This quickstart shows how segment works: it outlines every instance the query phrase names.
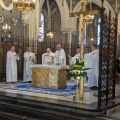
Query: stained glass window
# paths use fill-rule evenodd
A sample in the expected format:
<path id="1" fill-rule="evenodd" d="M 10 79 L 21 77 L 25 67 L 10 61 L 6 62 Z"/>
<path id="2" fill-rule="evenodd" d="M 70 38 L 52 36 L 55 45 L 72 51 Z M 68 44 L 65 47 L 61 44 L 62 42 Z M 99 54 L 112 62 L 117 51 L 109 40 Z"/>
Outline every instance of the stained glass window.
<path id="1" fill-rule="evenodd" d="M 101 19 L 100 17 L 97 21 L 97 45 L 101 44 L 100 43 L 100 25 Z"/>
<path id="2" fill-rule="evenodd" d="M 38 36 L 38 41 L 40 42 L 44 42 L 44 25 L 45 24 L 44 20 L 45 22 L 43 13 L 41 13 L 41 26 L 39 27 Z"/>

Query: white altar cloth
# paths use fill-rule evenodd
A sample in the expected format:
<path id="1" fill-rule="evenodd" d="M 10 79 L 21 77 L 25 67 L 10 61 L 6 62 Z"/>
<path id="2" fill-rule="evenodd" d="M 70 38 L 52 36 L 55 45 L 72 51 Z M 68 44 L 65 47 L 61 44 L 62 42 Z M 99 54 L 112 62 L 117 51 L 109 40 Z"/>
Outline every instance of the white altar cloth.
<path id="1" fill-rule="evenodd" d="M 29 66 L 32 68 L 45 68 L 58 69 L 58 70 L 63 69 L 69 69 L 69 66 L 62 66 L 50 65 L 46 65 L 38 64 L 34 64 Z"/>

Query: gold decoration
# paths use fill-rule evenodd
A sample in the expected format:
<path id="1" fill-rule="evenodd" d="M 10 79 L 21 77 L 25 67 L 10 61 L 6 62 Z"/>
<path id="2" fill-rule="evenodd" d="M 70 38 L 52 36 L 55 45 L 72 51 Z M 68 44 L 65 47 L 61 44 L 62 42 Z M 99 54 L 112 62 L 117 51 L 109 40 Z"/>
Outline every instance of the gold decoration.
<path id="1" fill-rule="evenodd" d="M 12 17 L 12 22 L 15 27 L 19 21 L 20 20 L 16 17 Z"/>
<path id="2" fill-rule="evenodd" d="M 92 22 L 88 22 L 89 19 L 87 19 L 87 22 L 86 19 L 87 18 L 89 17 L 87 16 L 98 14 L 98 10 L 96 10 L 86 11 L 86 4 L 87 4 L 86 0 L 82 0 L 82 4 L 80 12 L 70 13 L 70 17 L 76 17 L 76 15 L 79 19 L 79 32 L 81 36 L 80 52 L 80 59 L 81 61 L 84 57 L 84 52 L 83 54 L 84 48 L 84 39 L 85 35 L 84 37 L 85 33 L 85 29 L 84 31 L 85 25 L 85 24 L 89 23 L 93 23 Z M 83 99 L 83 93 L 84 89 L 83 86 L 84 82 L 84 78 L 80 78 L 80 94 L 79 95 L 80 99 Z M 91 18 L 90 19 L 91 21 Z"/>
<path id="3" fill-rule="evenodd" d="M 51 30 L 52 31 L 48 31 L 47 34 L 48 39 L 53 39 L 53 35 L 54 36 L 56 32 L 55 32 Z"/>
<path id="4" fill-rule="evenodd" d="M 35 9 L 35 4 L 36 0 L 13 0 L 13 8 L 20 11 L 31 11 Z"/>
<path id="5" fill-rule="evenodd" d="M 93 34 L 89 34 L 88 36 L 91 41 L 93 41 L 95 37 L 95 35 Z"/>
<path id="6" fill-rule="evenodd" d="M 61 70 L 55 69 L 51 68 L 53 69 L 47 68 L 32 68 L 32 85 L 36 87 L 48 88 L 57 89 L 62 89 L 66 88 L 66 70 Z"/>
<path id="7" fill-rule="evenodd" d="M 0 15 L 0 23 L 3 23 L 4 19 L 3 15 L 1 13 Z"/>
<path id="8" fill-rule="evenodd" d="M 6 19 L 6 23 L 7 24 L 3 25 L 2 30 L 2 32 L 6 33 L 10 33 L 11 28 L 8 24 Z"/>

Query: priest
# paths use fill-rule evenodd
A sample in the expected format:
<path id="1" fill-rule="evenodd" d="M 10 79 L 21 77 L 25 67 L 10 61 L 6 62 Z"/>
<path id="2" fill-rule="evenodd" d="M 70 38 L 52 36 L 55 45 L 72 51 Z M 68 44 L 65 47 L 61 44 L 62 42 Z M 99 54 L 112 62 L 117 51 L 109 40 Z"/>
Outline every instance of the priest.
<path id="1" fill-rule="evenodd" d="M 92 52 L 90 53 L 94 55 L 95 53 L 99 54 L 99 49 L 97 49 L 97 45 L 95 44 L 93 44 L 91 48 Z"/>
<path id="2" fill-rule="evenodd" d="M 24 68 L 23 73 L 24 71 L 23 78 L 23 82 L 28 83 L 26 82 L 31 82 L 32 78 L 32 72 L 30 66 L 31 65 L 35 63 L 35 53 L 33 53 L 32 54 L 31 49 L 32 48 L 28 47 L 26 52 L 24 54 Z"/>
<path id="3" fill-rule="evenodd" d="M 73 57 L 72 58 L 69 54 L 68 56 L 70 65 L 72 63 L 76 64 L 74 63 L 76 63 L 76 59 L 79 59 L 80 61 L 80 49 L 78 47 L 76 50 L 76 55 Z M 76 83 L 78 81 L 73 78 L 75 77 L 71 77 L 71 81 L 72 80 Z M 79 83 L 77 83 L 78 85 L 79 87 Z"/>
<path id="4" fill-rule="evenodd" d="M 76 55 L 73 57 L 72 58 L 69 54 L 68 56 L 69 60 L 70 63 L 74 63 L 75 64 L 76 63 L 76 59 L 79 59 L 80 61 L 80 49 L 78 47 L 76 50 Z"/>
<path id="5" fill-rule="evenodd" d="M 49 64 L 49 62 L 54 63 L 54 56 L 55 54 L 51 52 L 50 48 L 47 48 L 46 51 L 46 53 L 42 54 L 42 64 Z"/>
<path id="6" fill-rule="evenodd" d="M 55 53 L 54 59 L 55 57 L 55 64 L 58 65 L 66 65 L 66 55 L 64 49 L 62 49 L 60 44 L 59 44 L 56 46 L 57 50 Z"/>
<path id="7" fill-rule="evenodd" d="M 17 81 L 17 60 L 21 59 L 19 58 L 19 54 L 16 54 L 15 49 L 15 48 L 13 45 L 10 50 L 10 51 L 7 52 L 7 56 L 6 67 L 6 82 L 11 83 L 13 83 Z"/>
<path id="8" fill-rule="evenodd" d="M 93 44 L 91 48 L 92 52 L 87 54 L 85 54 L 84 59 L 85 59 L 85 63 L 88 63 L 86 64 L 85 64 L 85 68 L 90 68 L 92 69 L 86 71 L 89 73 L 88 76 L 88 84 L 90 88 L 90 89 L 95 90 L 97 90 L 98 85 L 98 81 L 99 69 L 99 50 L 97 49 L 97 45 Z"/>

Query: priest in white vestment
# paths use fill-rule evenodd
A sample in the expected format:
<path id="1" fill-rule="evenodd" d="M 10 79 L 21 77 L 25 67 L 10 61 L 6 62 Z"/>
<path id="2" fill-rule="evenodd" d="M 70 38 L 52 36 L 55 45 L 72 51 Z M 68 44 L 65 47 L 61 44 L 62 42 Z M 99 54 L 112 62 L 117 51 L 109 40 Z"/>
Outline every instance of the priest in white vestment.
<path id="1" fill-rule="evenodd" d="M 58 65 L 66 65 L 66 55 L 64 49 L 62 49 L 60 44 L 59 44 L 55 47 L 57 47 L 57 51 L 55 52 L 54 61 L 55 59 L 55 64 Z"/>
<path id="2" fill-rule="evenodd" d="M 11 82 L 16 82 L 17 80 L 17 60 L 21 59 L 19 58 L 19 54 L 16 54 L 15 49 L 15 48 L 13 45 L 10 50 L 10 51 L 7 52 L 7 56 L 6 67 L 6 82 L 10 83 Z"/>
<path id="3" fill-rule="evenodd" d="M 99 69 L 99 50 L 98 50 L 96 45 L 94 43 L 91 48 L 92 50 L 92 52 L 87 54 L 86 53 L 84 57 L 85 61 L 85 64 L 86 62 L 85 68 L 93 68 L 89 70 L 87 70 L 88 74 L 88 84 L 90 88 L 94 90 L 97 89 L 98 85 L 98 81 Z"/>
<path id="4" fill-rule="evenodd" d="M 69 54 L 68 56 L 70 64 L 73 63 L 75 64 L 76 63 L 76 59 L 79 59 L 80 61 L 80 49 L 78 47 L 76 50 L 76 55 L 73 57 L 72 58 Z M 78 81 L 73 78 L 75 77 L 71 77 L 71 81 L 72 80 L 76 83 Z M 79 83 L 78 82 L 78 84 L 79 84 Z"/>
<path id="5" fill-rule="evenodd" d="M 32 48 L 28 47 L 26 52 L 24 54 L 24 71 L 23 78 L 23 82 L 31 82 L 32 78 L 32 72 L 30 66 L 31 65 L 35 63 L 35 53 L 33 53 L 32 54 L 31 49 Z"/>
<path id="6" fill-rule="evenodd" d="M 45 64 L 54 63 L 54 58 L 55 54 L 52 52 L 51 52 L 50 48 L 47 48 L 46 51 L 46 53 L 42 54 L 42 64 Z"/>
<path id="7" fill-rule="evenodd" d="M 77 48 L 76 53 L 77 54 L 73 57 L 72 58 L 69 54 L 68 56 L 69 60 L 70 63 L 74 63 L 75 64 L 76 63 L 76 59 L 79 59 L 80 61 L 80 50 L 81 49 Z"/>

